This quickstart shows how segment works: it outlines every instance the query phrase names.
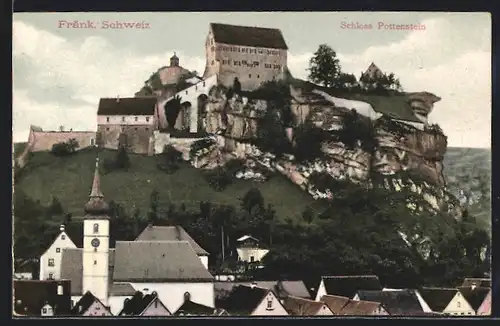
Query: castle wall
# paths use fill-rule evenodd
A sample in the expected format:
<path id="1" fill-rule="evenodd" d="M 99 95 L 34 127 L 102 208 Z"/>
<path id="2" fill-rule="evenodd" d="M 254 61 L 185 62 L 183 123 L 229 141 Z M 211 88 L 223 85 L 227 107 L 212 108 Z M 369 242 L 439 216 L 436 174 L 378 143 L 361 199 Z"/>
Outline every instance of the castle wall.
<path id="1" fill-rule="evenodd" d="M 122 133 L 126 136 L 127 149 L 131 152 L 139 154 L 149 154 L 149 143 L 154 131 L 151 125 L 137 125 L 133 126 L 119 125 L 98 125 L 98 131 L 101 135 L 103 147 L 109 149 L 118 149 L 119 145 L 119 138 Z"/>
<path id="2" fill-rule="evenodd" d="M 179 82 L 180 78 L 189 74 L 189 71 L 179 66 L 171 66 L 160 69 L 159 73 L 159 77 L 161 81 L 162 85 L 170 84 L 174 84 Z"/>
<path id="3" fill-rule="evenodd" d="M 78 150 L 86 148 L 94 145 L 96 138 L 96 133 L 93 131 L 36 131 L 32 129 L 29 135 L 27 148 L 28 146 L 31 152 L 46 151 L 50 151 L 53 145 L 58 143 L 65 142 L 69 141 L 70 139 L 74 139 L 78 142 L 79 146 Z"/>

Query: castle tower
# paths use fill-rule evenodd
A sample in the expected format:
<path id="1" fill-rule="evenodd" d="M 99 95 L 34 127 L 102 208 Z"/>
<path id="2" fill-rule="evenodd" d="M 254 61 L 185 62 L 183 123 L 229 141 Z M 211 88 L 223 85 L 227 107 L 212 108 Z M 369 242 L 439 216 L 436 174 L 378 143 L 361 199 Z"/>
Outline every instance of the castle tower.
<path id="1" fill-rule="evenodd" d="M 174 54 L 170 59 L 170 66 L 173 67 L 178 67 L 179 65 L 179 58 L 177 57 L 175 51 Z"/>
<path id="2" fill-rule="evenodd" d="M 97 157 L 93 182 L 89 200 L 85 205 L 84 228 L 83 260 L 83 276 L 82 293 L 89 291 L 106 305 L 108 305 L 109 277 L 109 243 L 110 219 L 107 214 L 109 210 L 109 205 L 104 201 L 104 197 L 100 189 L 100 180 L 98 168 L 99 160 Z"/>

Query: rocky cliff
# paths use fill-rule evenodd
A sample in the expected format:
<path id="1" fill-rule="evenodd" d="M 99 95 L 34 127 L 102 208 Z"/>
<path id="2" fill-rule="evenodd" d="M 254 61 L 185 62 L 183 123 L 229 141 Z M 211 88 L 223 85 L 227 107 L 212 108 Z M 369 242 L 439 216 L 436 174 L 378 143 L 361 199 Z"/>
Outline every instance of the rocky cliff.
<path id="1" fill-rule="evenodd" d="M 437 211 L 443 209 L 459 215 L 460 209 L 454 197 L 448 194 L 443 173 L 443 160 L 447 145 L 447 138 L 437 125 L 429 126 L 426 122 L 426 117 L 431 111 L 434 103 L 441 98 L 427 92 L 406 94 L 409 111 L 415 119 L 402 119 L 382 109 L 374 110 L 370 104 L 334 98 L 322 92 L 308 92 L 291 87 L 290 110 L 293 116 L 293 125 L 288 127 L 285 132 L 291 142 L 295 140 L 295 131 L 305 125 L 310 125 L 333 137 L 318 139 L 323 156 L 312 162 L 300 163 L 291 156 L 275 160 L 270 164 L 313 195 L 320 197 L 329 197 L 308 180 L 313 173 L 327 173 L 335 179 L 345 179 L 370 186 L 379 185 L 397 190 L 405 188 L 421 196 L 431 209 Z M 259 126 L 268 108 L 268 101 L 235 95 L 228 99 L 223 88 L 214 88 L 210 91 L 207 112 L 206 128 L 209 133 L 219 134 L 224 140 L 224 148 L 240 157 L 257 158 L 264 154 L 250 143 L 257 139 Z M 370 128 L 364 136 L 349 142 L 337 135 L 347 128 L 345 121 L 353 116 Z M 361 114 L 349 107 L 350 104 L 360 110 Z M 363 146 L 369 142 L 372 146 Z"/>

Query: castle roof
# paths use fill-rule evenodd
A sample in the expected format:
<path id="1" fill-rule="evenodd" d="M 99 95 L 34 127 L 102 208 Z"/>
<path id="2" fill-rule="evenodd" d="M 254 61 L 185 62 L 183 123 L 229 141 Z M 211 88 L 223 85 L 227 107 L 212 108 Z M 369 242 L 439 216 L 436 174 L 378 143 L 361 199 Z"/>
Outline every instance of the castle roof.
<path id="1" fill-rule="evenodd" d="M 209 255 L 209 253 L 200 246 L 181 226 L 160 226 L 148 225 L 139 235 L 134 241 L 187 241 L 195 251 L 197 255 Z"/>
<path id="2" fill-rule="evenodd" d="M 84 209 L 86 214 L 85 219 L 109 219 L 109 216 L 105 215 L 109 212 L 109 205 L 104 201 L 104 197 L 100 189 L 99 163 L 99 159 L 97 157 L 92 187 L 88 202 L 85 204 Z"/>
<path id="3" fill-rule="evenodd" d="M 242 46 L 246 46 L 268 48 L 288 50 L 288 48 L 282 34 L 281 30 L 272 28 L 252 27 L 215 23 L 211 23 L 210 26 L 213 33 L 215 42 Z"/>
<path id="4" fill-rule="evenodd" d="M 157 101 L 156 97 L 131 97 L 129 98 L 101 98 L 99 102 L 98 111 L 98 115 L 112 116 L 113 115 L 154 115 L 156 105 Z"/>

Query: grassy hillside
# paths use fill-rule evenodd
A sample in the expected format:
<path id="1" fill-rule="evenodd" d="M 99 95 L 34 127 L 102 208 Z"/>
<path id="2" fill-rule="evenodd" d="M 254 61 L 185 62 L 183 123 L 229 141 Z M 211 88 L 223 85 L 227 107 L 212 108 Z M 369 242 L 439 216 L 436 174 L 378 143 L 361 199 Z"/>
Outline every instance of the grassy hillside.
<path id="1" fill-rule="evenodd" d="M 240 200 L 248 190 L 255 186 L 259 188 L 267 204 L 273 205 L 279 218 L 286 218 L 299 219 L 306 206 L 315 202 L 310 196 L 281 175 L 275 175 L 268 181 L 264 183 L 253 183 L 249 181 L 235 180 L 233 184 L 221 192 L 215 192 L 210 188 L 201 171 L 186 164 L 173 174 L 170 175 L 156 169 L 156 158 L 138 155 L 129 155 L 131 163 L 129 171 L 115 171 L 105 175 L 101 174 L 101 187 L 106 199 L 122 204 L 132 214 L 137 207 L 144 214 L 148 212 L 150 196 L 153 189 L 158 190 L 161 204 L 165 207 L 171 202 L 179 206 L 182 202 L 188 207 L 198 208 L 201 201 L 210 201 L 214 203 L 228 204 L 236 206 L 240 205 Z M 83 150 L 72 156 L 63 158 L 58 158 L 46 152 L 35 153 L 15 187 L 22 190 L 35 200 L 39 200 L 43 204 L 49 204 L 52 196 L 56 196 L 62 204 L 65 211 L 72 213 L 74 217 L 81 216 L 90 191 L 95 164 L 96 150 Z M 114 157 L 117 153 L 113 151 L 103 151 L 100 155 L 101 160 Z"/>

